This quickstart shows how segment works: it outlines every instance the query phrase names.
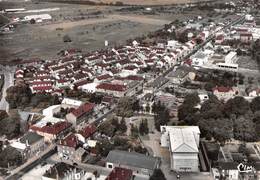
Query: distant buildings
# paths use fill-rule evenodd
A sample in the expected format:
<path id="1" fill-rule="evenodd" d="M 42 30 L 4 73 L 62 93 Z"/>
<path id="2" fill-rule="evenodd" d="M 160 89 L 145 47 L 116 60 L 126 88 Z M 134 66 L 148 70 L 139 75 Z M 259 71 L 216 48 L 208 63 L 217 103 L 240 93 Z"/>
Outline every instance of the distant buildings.
<path id="1" fill-rule="evenodd" d="M 24 21 L 29 21 L 33 19 L 34 20 L 37 22 L 43 22 L 41 21 L 51 20 L 52 19 L 51 15 L 47 14 L 39 14 L 35 15 L 28 15 L 24 17 Z"/>
<path id="2" fill-rule="evenodd" d="M 199 150 L 200 132 L 199 127 L 195 126 L 161 126 L 161 146 L 169 148 L 170 154 L 171 169 L 178 172 L 198 172 L 199 170 L 199 156 L 198 158 Z"/>

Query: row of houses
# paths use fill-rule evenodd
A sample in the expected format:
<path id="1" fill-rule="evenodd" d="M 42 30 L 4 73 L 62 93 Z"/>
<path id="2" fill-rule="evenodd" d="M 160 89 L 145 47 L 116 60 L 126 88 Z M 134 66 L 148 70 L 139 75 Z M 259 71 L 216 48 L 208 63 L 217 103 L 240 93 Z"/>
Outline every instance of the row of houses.
<path id="1" fill-rule="evenodd" d="M 33 93 L 50 93 L 60 95 L 62 95 L 64 88 L 77 89 L 81 89 L 87 92 L 97 92 L 109 94 L 118 97 L 120 97 L 133 94 L 140 90 L 135 88 L 140 86 L 146 78 L 145 74 L 140 73 L 143 68 L 152 67 L 167 69 L 174 65 L 193 50 L 196 45 L 196 41 L 193 39 L 184 44 L 174 40 L 169 41 L 165 44 L 159 44 L 155 46 L 140 45 L 138 42 L 134 41 L 131 46 L 124 46 L 106 50 L 102 50 L 84 54 L 77 51 L 66 51 L 65 55 L 56 60 L 48 61 L 22 61 L 19 66 L 15 74 L 17 82 L 23 81 L 29 85 Z"/>

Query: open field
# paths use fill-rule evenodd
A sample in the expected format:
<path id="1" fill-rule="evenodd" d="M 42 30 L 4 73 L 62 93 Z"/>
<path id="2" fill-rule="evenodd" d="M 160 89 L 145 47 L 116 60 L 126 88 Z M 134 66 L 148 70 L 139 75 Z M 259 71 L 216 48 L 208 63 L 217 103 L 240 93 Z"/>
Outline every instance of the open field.
<path id="1" fill-rule="evenodd" d="M 60 22 L 62 23 L 43 25 L 42 27 L 48 30 L 55 30 L 58 28 L 66 29 L 70 29 L 74 27 L 88 25 L 98 24 L 111 22 L 124 21 L 128 21 L 146 24 L 162 26 L 171 22 L 171 21 L 160 19 L 149 18 L 144 16 L 135 16 L 117 15 L 110 15 L 104 18 L 87 19 L 78 21 L 70 22 Z"/>
<path id="2" fill-rule="evenodd" d="M 2 43 L 0 47 L 1 50 L 4 51 L 1 55 L 1 60 L 5 61 L 12 57 L 12 59 L 17 58 L 28 58 L 39 57 L 48 59 L 54 57 L 60 50 L 68 48 L 79 48 L 85 51 L 90 51 L 95 50 L 100 48 L 104 48 L 104 41 L 108 40 L 111 46 L 116 44 L 118 45 L 122 43 L 122 45 L 126 39 L 133 38 L 136 36 L 140 36 L 144 33 L 148 33 L 153 29 L 159 28 L 159 26 L 117 20 L 118 21 L 114 21 L 104 22 L 100 24 L 66 24 L 68 27 L 61 31 L 55 31 L 56 25 L 53 27 L 49 25 L 44 26 L 40 26 L 24 25 L 14 34 L 5 35 L 2 39 Z M 71 43 L 64 43 L 62 38 L 66 33 L 71 37 L 72 41 Z"/>
<path id="3" fill-rule="evenodd" d="M 0 62 L 5 62 L 17 58 L 21 58 L 25 59 L 38 57 L 44 59 L 51 59 L 56 58 L 59 51 L 69 48 L 77 48 L 87 52 L 99 49 L 105 48 L 104 43 L 105 39 L 109 42 L 109 46 L 112 47 L 115 45 L 124 45 L 126 40 L 147 34 L 161 28 L 165 25 L 177 19 L 181 21 L 185 21 L 190 19 L 195 18 L 199 15 L 206 17 L 209 12 L 196 9 L 184 11 L 177 7 L 171 6 L 163 6 L 153 7 L 153 14 L 147 14 L 145 9 L 132 8 L 127 6 L 96 6 L 73 4 L 42 2 L 25 2 L 21 3 L 13 3 L 13 6 L 7 8 L 25 8 L 29 12 L 37 10 L 52 8 L 57 10 L 43 13 L 51 14 L 53 20 L 37 24 L 18 24 L 14 32 L 6 34 L 0 36 Z M 34 13 L 14 13 L 5 15 L 10 18 L 14 17 L 18 17 L 22 18 L 27 15 L 36 14 Z M 63 35 L 68 35 L 72 39 L 72 43 L 63 43 Z"/>

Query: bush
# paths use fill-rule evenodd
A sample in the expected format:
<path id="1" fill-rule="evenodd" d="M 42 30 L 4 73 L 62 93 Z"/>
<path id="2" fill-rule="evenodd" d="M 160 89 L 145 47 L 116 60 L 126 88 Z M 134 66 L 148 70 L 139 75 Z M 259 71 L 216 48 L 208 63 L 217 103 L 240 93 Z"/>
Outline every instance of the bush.
<path id="1" fill-rule="evenodd" d="M 66 42 L 64 43 L 68 42 L 72 42 L 71 38 L 67 35 L 64 35 L 63 38 L 63 42 Z"/>

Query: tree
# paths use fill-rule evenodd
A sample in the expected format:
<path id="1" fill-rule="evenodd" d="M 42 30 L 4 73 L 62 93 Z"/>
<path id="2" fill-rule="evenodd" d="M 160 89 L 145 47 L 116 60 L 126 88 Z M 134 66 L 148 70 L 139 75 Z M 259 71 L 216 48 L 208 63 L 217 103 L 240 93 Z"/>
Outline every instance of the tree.
<path id="1" fill-rule="evenodd" d="M 189 119 L 191 117 L 197 112 L 197 109 L 192 106 L 190 106 L 186 104 L 183 103 L 182 105 L 178 107 L 178 119 L 181 120 L 185 120 L 185 121 Z"/>
<path id="2" fill-rule="evenodd" d="M 111 124 L 117 128 L 119 127 L 119 122 L 117 117 L 113 117 L 111 121 Z"/>
<path id="3" fill-rule="evenodd" d="M 260 111 L 260 96 L 256 97 L 255 97 L 250 104 L 250 107 L 253 112 Z"/>
<path id="4" fill-rule="evenodd" d="M 131 124 L 131 136 L 135 138 L 139 137 L 138 136 L 139 131 L 137 127 L 135 125 Z"/>
<path id="5" fill-rule="evenodd" d="M 19 119 L 14 118 L 10 117 L 7 117 L 7 118 L 0 120 L 0 136 L 2 135 L 6 135 L 8 139 L 12 139 L 18 137 L 20 134 L 20 123 Z"/>
<path id="6" fill-rule="evenodd" d="M 36 23 L 35 19 L 31 19 L 30 22 L 30 24 L 35 24 Z"/>
<path id="7" fill-rule="evenodd" d="M 139 126 L 139 133 L 142 135 L 148 134 L 149 132 L 148 124 L 147 119 L 142 119 L 142 120 Z"/>
<path id="8" fill-rule="evenodd" d="M 27 106 L 30 102 L 31 96 L 32 98 L 32 93 L 28 85 L 22 84 L 20 85 L 12 86 L 8 88 L 6 92 L 7 94 L 5 98 L 8 103 L 9 103 L 11 109 L 12 108 L 23 107 Z"/>
<path id="9" fill-rule="evenodd" d="M 150 113 L 150 105 L 148 104 L 147 103 L 145 108 L 146 112 Z"/>
<path id="10" fill-rule="evenodd" d="M 116 149 L 124 150 L 128 150 L 129 149 L 131 145 L 128 143 L 128 139 L 120 137 L 117 137 L 117 136 L 113 138 L 113 143 L 114 141 L 113 145 L 117 148 Z"/>
<path id="11" fill-rule="evenodd" d="M 231 119 L 226 118 L 212 119 L 214 118 L 207 119 L 203 119 L 203 118 L 199 120 L 198 125 L 200 128 L 202 135 L 202 137 L 206 137 L 204 136 L 209 135 L 215 138 L 215 140 L 222 143 L 232 138 L 233 136 L 233 123 Z"/>
<path id="12" fill-rule="evenodd" d="M 184 99 L 184 104 L 185 104 L 192 106 L 196 106 L 199 102 L 200 104 L 200 99 L 197 93 L 192 93 L 187 95 L 186 95 Z"/>
<path id="13" fill-rule="evenodd" d="M 101 156 L 106 157 L 110 151 L 114 149 L 113 143 L 112 145 L 109 140 L 104 139 L 104 140 L 99 141 L 96 146 L 97 151 Z"/>
<path id="14" fill-rule="evenodd" d="M 139 100 L 138 99 L 134 101 L 133 106 L 133 111 L 138 112 L 139 112 L 141 108 L 140 107 Z"/>
<path id="15" fill-rule="evenodd" d="M 151 177 L 150 176 L 150 180 L 166 180 L 165 176 L 162 171 L 161 169 L 155 169 Z"/>
<path id="16" fill-rule="evenodd" d="M 252 142 L 256 140 L 256 129 L 255 124 L 254 124 L 252 119 L 247 115 L 243 115 L 245 116 L 239 116 L 239 117 L 234 119 L 234 138 L 238 140 L 246 141 L 247 142 L 251 141 Z"/>
<path id="17" fill-rule="evenodd" d="M 0 110 L 0 121 L 3 119 L 7 118 L 8 116 L 7 112 L 3 110 Z"/>
<path id="18" fill-rule="evenodd" d="M 197 93 L 192 93 L 185 96 L 183 104 L 178 108 L 178 116 L 179 120 L 183 120 L 187 122 L 187 123 L 191 125 L 195 123 L 193 123 L 193 118 L 194 114 L 198 111 L 198 109 L 194 107 L 199 103 L 200 103 L 200 99 Z"/>
<path id="19" fill-rule="evenodd" d="M 127 126 L 124 118 L 122 118 L 119 125 L 119 130 L 124 133 L 127 131 Z"/>
<path id="20" fill-rule="evenodd" d="M 232 113 L 233 114 L 237 116 L 242 115 L 246 113 L 250 110 L 250 106 L 249 102 L 244 99 L 244 97 L 236 96 L 235 98 L 231 99 L 230 99 L 225 103 L 224 107 L 224 111 L 227 117 L 231 117 Z"/>
<path id="21" fill-rule="evenodd" d="M 133 105 L 135 100 L 133 98 L 129 97 L 122 97 L 121 99 L 120 97 L 116 110 L 116 112 L 118 116 L 127 117 L 131 117 L 133 114 Z"/>
<path id="22" fill-rule="evenodd" d="M 72 42 L 72 41 L 69 35 L 64 35 L 63 38 L 63 42 Z"/>
<path id="23" fill-rule="evenodd" d="M 4 149 L 0 154 L 0 167 L 7 168 L 9 167 L 7 166 L 18 166 L 22 164 L 22 156 L 20 152 L 14 148 L 10 146 L 6 146 L 8 147 Z"/>
<path id="24" fill-rule="evenodd" d="M 116 127 L 112 125 L 110 121 L 106 121 L 104 122 L 99 126 L 98 131 L 101 133 L 106 135 L 110 137 L 114 136 L 115 130 L 116 132 Z"/>
<path id="25" fill-rule="evenodd" d="M 200 111 L 201 115 L 204 119 L 215 118 L 213 119 L 222 118 L 224 117 L 224 112 L 223 114 L 224 108 L 224 104 L 220 101 L 214 96 L 213 96 L 208 99 L 210 100 L 205 101 L 201 106 Z"/>
<path id="26" fill-rule="evenodd" d="M 169 111 L 167 109 L 163 109 L 165 110 L 158 112 L 158 114 L 156 114 L 154 119 L 155 121 L 155 127 L 159 132 L 160 130 L 160 126 L 163 125 L 167 125 L 167 124 L 170 120 Z"/>

